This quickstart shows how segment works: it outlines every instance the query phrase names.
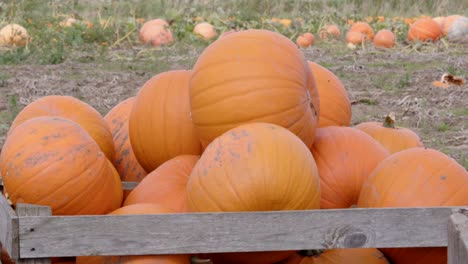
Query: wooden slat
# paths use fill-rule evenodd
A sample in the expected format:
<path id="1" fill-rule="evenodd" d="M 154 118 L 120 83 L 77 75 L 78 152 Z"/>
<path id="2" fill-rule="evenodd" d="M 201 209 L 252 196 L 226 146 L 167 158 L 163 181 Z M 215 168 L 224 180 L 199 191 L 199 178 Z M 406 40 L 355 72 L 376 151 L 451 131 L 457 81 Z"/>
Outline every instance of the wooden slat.
<path id="1" fill-rule="evenodd" d="M 19 219 L 20 255 L 26 258 L 53 256 L 106 255 L 129 255 L 230 252 L 313 249 L 330 248 L 385 247 L 424 247 L 447 246 L 447 222 L 455 207 L 441 207 L 439 208 L 402 208 L 323 210 L 270 212 L 174 214 L 126 216 L 122 215 L 110 216 L 88 216 L 70 217 L 64 216 L 42 217 L 27 217 Z"/>
<path id="2" fill-rule="evenodd" d="M 462 209 L 458 210 L 450 217 L 448 233 L 448 264 L 464 264 L 468 263 L 468 209 Z"/>
<path id="3" fill-rule="evenodd" d="M 122 182 L 122 186 L 123 190 L 132 190 L 140 183 L 138 182 L 124 182 L 126 181 Z"/>
<path id="4" fill-rule="evenodd" d="M 52 213 L 50 207 L 46 206 L 31 205 L 29 204 L 18 203 L 16 206 L 16 212 L 19 217 L 28 216 L 34 217 L 43 216 L 50 216 Z M 18 264 L 50 264 L 51 262 L 50 258 L 43 258 L 27 259 L 23 258 L 20 251 L 20 259 L 17 259 L 16 262 Z M 34 233 L 35 229 L 28 230 L 32 233 Z M 31 247 L 30 250 L 34 252 L 35 248 Z M 21 234 L 19 237 L 21 241 Z M 46 244 L 42 246 L 47 246 Z"/>
<path id="5" fill-rule="evenodd" d="M 12 246 L 15 244 L 18 245 L 18 218 L 15 212 L 5 197 L 0 193 L 0 244 L 5 247 L 11 258 L 19 257 L 18 256 L 19 253 L 17 245 L 16 247 Z"/>

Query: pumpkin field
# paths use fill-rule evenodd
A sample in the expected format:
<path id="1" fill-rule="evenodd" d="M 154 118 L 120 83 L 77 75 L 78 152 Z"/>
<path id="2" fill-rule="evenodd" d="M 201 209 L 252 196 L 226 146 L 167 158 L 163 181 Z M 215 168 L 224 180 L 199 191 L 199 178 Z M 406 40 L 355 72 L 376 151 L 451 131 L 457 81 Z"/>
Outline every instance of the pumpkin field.
<path id="1" fill-rule="evenodd" d="M 121 215 L 232 212 L 289 211 L 357 208 L 464 206 L 468 205 L 468 22 L 468 2 L 460 0 L 420 1 L 372 0 L 232 0 L 177 0 L 171 1 L 129 0 L 55 0 L 47 1 L 8 0 L 0 2 L 0 174 L 1 181 L 0 212 L 3 228 L 11 218 L 23 225 L 38 215 L 24 215 L 24 204 L 39 205 L 51 211 L 44 216 L 69 216 L 102 216 Z M 80 251 L 81 243 L 70 254 L 57 251 L 51 256 L 33 243 L 30 249 L 16 246 L 46 229 L 17 227 L 22 236 L 13 242 L 14 233 L 0 230 L 0 241 L 3 245 L 1 263 L 8 263 L 6 252 L 18 258 L 53 257 L 51 263 L 224 263 L 278 264 L 307 263 L 447 263 L 447 249 L 444 241 L 433 244 L 417 244 L 420 248 L 380 248 L 382 244 L 363 247 L 367 240 L 365 234 L 344 249 L 330 246 L 323 250 L 273 251 L 209 254 L 202 253 L 156 256 L 92 255 L 101 251 Z"/>

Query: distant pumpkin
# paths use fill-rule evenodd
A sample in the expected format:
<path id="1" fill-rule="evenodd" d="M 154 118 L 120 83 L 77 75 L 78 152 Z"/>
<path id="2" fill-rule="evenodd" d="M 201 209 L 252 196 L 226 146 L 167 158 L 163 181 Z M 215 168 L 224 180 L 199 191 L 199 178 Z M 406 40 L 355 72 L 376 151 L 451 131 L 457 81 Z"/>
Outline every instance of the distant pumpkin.
<path id="1" fill-rule="evenodd" d="M 441 37 L 442 33 L 440 26 L 432 19 L 428 18 L 419 19 L 411 25 L 408 31 L 407 37 L 408 41 L 419 41 L 426 42 L 428 41 L 433 42 L 437 40 Z"/>
<path id="2" fill-rule="evenodd" d="M 354 31 L 349 31 L 346 35 L 346 40 L 348 44 L 358 45 L 362 44 L 362 43 L 364 40 L 365 39 L 364 34 L 360 33 L 362 32 Z"/>
<path id="3" fill-rule="evenodd" d="M 335 38 L 339 38 L 341 34 L 340 29 L 335 25 L 328 25 L 320 31 L 319 34 L 320 39 L 324 39 Z"/>
<path id="4" fill-rule="evenodd" d="M 169 28 L 169 24 L 166 20 L 162 19 L 154 19 L 148 21 L 144 23 L 139 32 L 139 38 L 143 43 L 153 45 L 151 46 L 156 46 L 169 45 L 174 41 L 171 29 Z"/>
<path id="5" fill-rule="evenodd" d="M 363 34 L 364 34 L 364 40 L 367 41 L 372 41 L 374 37 L 374 31 L 370 25 L 366 22 L 358 21 L 360 22 L 356 22 L 350 27 L 349 32 L 359 32 Z"/>
<path id="6" fill-rule="evenodd" d="M 10 24 L 3 27 L 0 31 L 0 46 L 4 45 L 5 46 L 24 46 L 29 42 L 30 38 L 27 30 L 22 26 L 18 24 Z"/>
<path id="7" fill-rule="evenodd" d="M 378 31 L 374 38 L 373 42 L 376 47 L 383 48 L 391 48 L 395 46 L 395 37 L 392 31 L 385 29 L 381 29 L 383 30 Z"/>
<path id="8" fill-rule="evenodd" d="M 309 32 L 308 32 L 299 36 L 296 40 L 297 45 L 300 47 L 305 48 L 310 46 L 314 44 L 314 41 L 315 39 L 313 34 Z"/>
<path id="9" fill-rule="evenodd" d="M 209 40 L 217 36 L 218 35 L 216 31 L 216 30 L 212 24 L 206 22 L 202 22 L 202 23 L 197 24 L 194 28 L 193 32 L 198 36 L 201 36 L 203 39 L 208 40 Z"/>

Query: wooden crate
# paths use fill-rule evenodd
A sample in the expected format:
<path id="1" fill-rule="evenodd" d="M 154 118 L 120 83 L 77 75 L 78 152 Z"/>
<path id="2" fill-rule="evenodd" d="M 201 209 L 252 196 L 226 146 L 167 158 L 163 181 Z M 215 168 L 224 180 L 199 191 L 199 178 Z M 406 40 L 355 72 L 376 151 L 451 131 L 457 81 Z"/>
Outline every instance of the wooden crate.
<path id="1" fill-rule="evenodd" d="M 196 253 L 235 252 L 346 248 L 386 248 L 409 247 L 433 247 L 448 246 L 448 258 L 450 264 L 468 264 L 468 208 L 455 207 L 347 209 L 331 210 L 276 211 L 262 212 L 166 214 L 156 215 L 110 215 L 88 216 L 51 216 L 51 207 L 20 204 L 13 210 L 4 196 L 0 194 L 0 241 L 10 255 L 20 263 L 50 263 L 50 257 L 84 256 L 93 255 L 109 256 L 116 255 L 146 255 Z M 135 183 L 124 183 L 124 189 L 133 189 Z"/>

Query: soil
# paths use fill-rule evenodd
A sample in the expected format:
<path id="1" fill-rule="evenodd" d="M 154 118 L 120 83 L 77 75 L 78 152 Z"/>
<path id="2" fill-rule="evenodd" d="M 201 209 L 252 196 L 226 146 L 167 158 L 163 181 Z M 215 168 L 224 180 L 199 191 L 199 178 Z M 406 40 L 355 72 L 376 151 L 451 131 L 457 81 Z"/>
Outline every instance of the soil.
<path id="1" fill-rule="evenodd" d="M 457 47 L 456 51 L 439 47 L 423 50 L 404 48 L 388 51 L 359 49 L 352 51 L 345 47 L 335 48 L 325 44 L 304 50 L 307 59 L 318 63 L 328 68 L 338 76 L 348 91 L 352 104 L 353 116 L 352 121 L 353 125 L 364 121 L 381 121 L 386 114 L 395 112 L 397 120 L 397 125 L 411 128 L 419 134 L 426 147 L 435 148 L 454 158 L 466 168 L 468 164 L 468 102 L 468 85 L 440 88 L 432 86 L 431 82 L 439 80 L 442 74 L 449 72 L 457 73 L 466 79 L 468 66 L 468 46 Z M 199 52 L 193 52 L 185 56 L 178 56 L 159 65 L 157 61 L 132 61 L 115 59 L 116 56 L 110 56 L 108 61 L 83 63 L 72 61 L 67 61 L 58 65 L 34 65 L 0 66 L 0 115 L 0 147 L 3 145 L 8 128 L 16 113 L 29 103 L 42 96 L 56 94 L 73 96 L 90 104 L 104 115 L 114 106 L 122 100 L 135 95 L 146 81 L 159 72 L 174 69 L 188 69 L 194 63 Z M 118 51 L 118 54 L 125 54 L 125 51 Z"/>

